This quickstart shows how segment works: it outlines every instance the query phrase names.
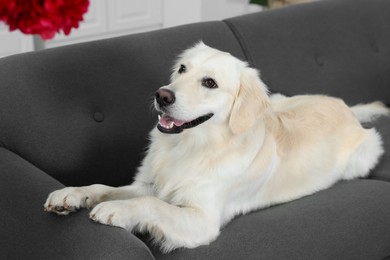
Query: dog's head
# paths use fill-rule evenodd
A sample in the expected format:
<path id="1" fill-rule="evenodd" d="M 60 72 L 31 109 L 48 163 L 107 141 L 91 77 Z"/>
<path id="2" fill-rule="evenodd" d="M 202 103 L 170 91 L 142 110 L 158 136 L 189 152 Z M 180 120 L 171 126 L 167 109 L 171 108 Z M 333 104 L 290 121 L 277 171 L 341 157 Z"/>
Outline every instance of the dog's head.
<path id="1" fill-rule="evenodd" d="M 233 133 L 241 133 L 252 127 L 265 112 L 269 105 L 269 100 L 267 90 L 264 84 L 260 79 L 256 70 L 248 67 L 246 63 L 226 53 L 207 46 L 201 42 L 183 53 L 174 67 L 174 71 L 171 77 L 171 83 L 158 89 L 155 96 L 155 108 L 160 114 L 157 128 L 164 133 L 180 133 L 186 129 L 209 127 L 213 124 L 227 124 Z"/>

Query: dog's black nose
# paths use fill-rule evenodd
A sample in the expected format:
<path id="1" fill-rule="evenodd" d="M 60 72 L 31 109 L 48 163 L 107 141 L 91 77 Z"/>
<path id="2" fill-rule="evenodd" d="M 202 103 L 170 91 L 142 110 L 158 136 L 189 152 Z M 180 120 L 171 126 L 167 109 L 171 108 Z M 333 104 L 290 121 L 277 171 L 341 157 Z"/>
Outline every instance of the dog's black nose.
<path id="1" fill-rule="evenodd" d="M 155 97 L 157 102 L 160 106 L 161 107 L 167 106 L 173 104 L 175 101 L 175 97 L 174 93 L 170 90 L 162 88 L 161 88 L 156 92 Z"/>

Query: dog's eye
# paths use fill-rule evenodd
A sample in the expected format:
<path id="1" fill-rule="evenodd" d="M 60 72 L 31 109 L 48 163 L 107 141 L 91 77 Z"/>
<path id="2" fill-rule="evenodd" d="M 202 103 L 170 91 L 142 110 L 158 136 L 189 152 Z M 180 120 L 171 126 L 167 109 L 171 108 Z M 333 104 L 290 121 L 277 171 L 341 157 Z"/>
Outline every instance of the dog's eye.
<path id="1" fill-rule="evenodd" d="M 180 74 L 187 72 L 186 71 L 186 66 L 182 64 L 181 64 L 179 69 L 178 72 Z"/>
<path id="2" fill-rule="evenodd" d="M 214 88 L 218 88 L 218 86 L 215 81 L 211 78 L 205 78 L 203 79 L 202 80 L 202 86 L 206 87 L 207 88 L 213 89 Z"/>

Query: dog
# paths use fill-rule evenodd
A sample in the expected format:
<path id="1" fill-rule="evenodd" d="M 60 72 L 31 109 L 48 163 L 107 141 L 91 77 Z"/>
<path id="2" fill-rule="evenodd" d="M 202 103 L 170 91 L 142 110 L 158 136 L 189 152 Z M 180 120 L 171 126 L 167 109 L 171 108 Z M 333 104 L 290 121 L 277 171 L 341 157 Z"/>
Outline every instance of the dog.
<path id="1" fill-rule="evenodd" d="M 150 134 L 151 141 L 146 155 L 131 185 L 120 187 L 111 187 L 98 184 L 81 187 L 68 187 L 52 192 L 44 205 L 45 211 L 66 215 L 80 208 L 92 209 L 89 215 L 92 220 L 100 223 L 119 227 L 136 232 L 148 232 L 164 253 L 178 248 L 193 248 L 211 243 L 218 237 L 221 228 L 236 216 L 277 204 L 288 202 L 330 187 L 338 181 L 366 177 L 375 166 L 383 152 L 381 137 L 375 129 L 364 129 L 360 123 L 371 121 L 376 117 L 389 114 L 389 110 L 381 101 L 349 108 L 341 99 L 320 95 L 305 95 L 289 97 L 278 94 L 270 96 L 256 69 L 229 54 L 210 47 L 201 42 L 181 53 L 174 68 L 169 85 L 159 88 L 155 94 L 154 105 L 159 115 L 158 123 Z"/>

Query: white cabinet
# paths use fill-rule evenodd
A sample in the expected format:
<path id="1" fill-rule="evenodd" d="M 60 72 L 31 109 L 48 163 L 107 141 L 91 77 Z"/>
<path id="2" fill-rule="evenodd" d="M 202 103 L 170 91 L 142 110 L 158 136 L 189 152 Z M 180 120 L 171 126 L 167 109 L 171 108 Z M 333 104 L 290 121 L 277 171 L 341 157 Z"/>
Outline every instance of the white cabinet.
<path id="1" fill-rule="evenodd" d="M 109 31 L 116 32 L 114 31 L 137 30 L 144 28 L 157 28 L 162 26 L 162 0 L 109 0 L 113 2 L 108 6 L 108 18 L 109 16 L 108 25 Z"/>
<path id="2" fill-rule="evenodd" d="M 0 57 L 2 57 L 6 56 L 23 52 L 32 51 L 33 49 L 33 40 L 32 36 L 28 36 L 24 35 L 18 31 L 9 32 L 8 28 L 4 23 L 0 23 Z"/>
<path id="3" fill-rule="evenodd" d="M 161 28 L 163 23 L 162 8 L 162 0 L 91 0 L 88 12 L 84 17 L 84 21 L 80 25 L 79 29 L 72 29 L 70 36 L 60 35 L 56 35 L 54 39 L 43 42 L 45 48 L 59 46 L 74 43 L 106 38 L 143 31 Z"/>

